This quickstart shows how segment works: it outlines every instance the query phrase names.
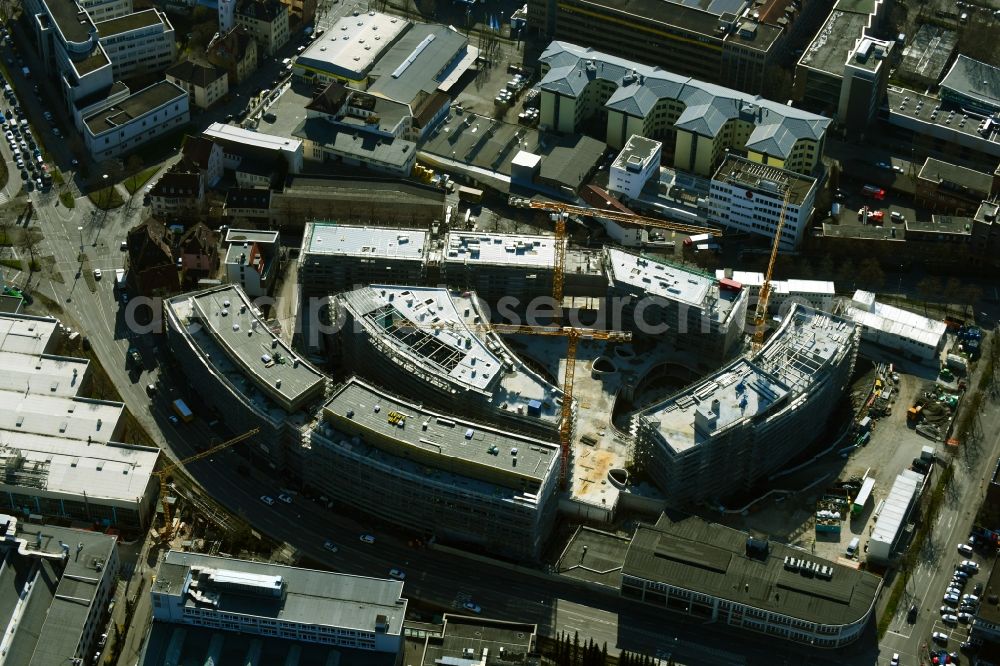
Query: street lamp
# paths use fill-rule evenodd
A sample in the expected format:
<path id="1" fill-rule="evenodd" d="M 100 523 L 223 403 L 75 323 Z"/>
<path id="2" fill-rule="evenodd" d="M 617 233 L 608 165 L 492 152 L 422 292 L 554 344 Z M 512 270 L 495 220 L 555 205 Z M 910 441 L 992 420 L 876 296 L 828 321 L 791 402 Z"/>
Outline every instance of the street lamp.
<path id="1" fill-rule="evenodd" d="M 109 178 L 108 174 L 103 174 L 102 178 L 104 190 L 104 204 L 103 208 L 106 210 L 108 206 L 109 195 L 108 186 L 108 178 Z"/>
<path id="2" fill-rule="evenodd" d="M 80 234 L 80 252 L 83 253 L 84 249 L 84 240 L 83 233 L 84 227 L 82 226 L 78 226 L 78 230 Z"/>

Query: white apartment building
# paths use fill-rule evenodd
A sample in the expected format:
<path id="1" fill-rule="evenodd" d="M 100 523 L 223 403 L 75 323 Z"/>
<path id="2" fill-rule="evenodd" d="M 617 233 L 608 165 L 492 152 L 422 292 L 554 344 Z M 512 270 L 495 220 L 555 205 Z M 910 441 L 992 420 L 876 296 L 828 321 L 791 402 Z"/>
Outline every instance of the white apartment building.
<path id="1" fill-rule="evenodd" d="M 235 229 L 229 228 L 224 241 L 228 246 L 224 262 L 227 283 L 239 285 L 250 298 L 268 295 L 278 274 L 280 251 L 279 232 L 266 230 Z"/>
<path id="2" fill-rule="evenodd" d="M 187 91 L 165 80 L 154 84 L 126 98 L 120 102 L 83 119 L 83 136 L 88 152 L 97 160 L 113 158 L 177 127 L 189 121 L 189 99 Z"/>
<path id="3" fill-rule="evenodd" d="M 166 69 L 173 63 L 176 53 L 174 29 L 167 18 L 166 14 L 157 9 L 148 9 L 95 24 L 101 45 L 112 64 L 113 76 L 119 80 L 139 74 L 147 74 Z"/>
<path id="4" fill-rule="evenodd" d="M 708 221 L 737 231 L 761 235 L 773 240 L 781 216 L 786 193 L 788 197 L 779 249 L 786 251 L 794 250 L 801 242 L 813 213 L 817 187 L 815 178 L 730 155 L 721 163 L 710 184 Z"/>
<path id="5" fill-rule="evenodd" d="M 398 653 L 403 645 L 402 628 L 407 602 L 402 596 L 403 582 L 304 569 L 261 562 L 253 562 L 170 550 L 160 565 L 151 589 L 154 621 L 213 628 L 221 631 L 287 639 L 385 653 Z"/>
<path id="6" fill-rule="evenodd" d="M 659 173 L 662 150 L 662 143 L 639 135 L 632 135 L 609 169 L 609 182 L 608 187 L 611 192 L 630 198 L 638 197 L 646 183 Z"/>
<path id="7" fill-rule="evenodd" d="M 133 13 L 133 4 L 132 0 L 78 0 L 77 4 L 88 13 L 91 19 L 96 22 L 106 21 Z"/>

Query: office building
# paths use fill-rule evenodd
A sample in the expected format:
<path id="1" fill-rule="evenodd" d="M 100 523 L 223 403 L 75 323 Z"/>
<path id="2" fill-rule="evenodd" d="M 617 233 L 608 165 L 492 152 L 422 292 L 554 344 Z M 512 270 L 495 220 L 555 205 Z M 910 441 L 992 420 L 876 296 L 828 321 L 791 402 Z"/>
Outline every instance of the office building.
<path id="1" fill-rule="evenodd" d="M 224 241 L 227 246 L 224 262 L 226 273 L 226 282 L 238 285 L 250 299 L 269 295 L 280 273 L 280 249 L 279 232 L 274 231 L 228 228 Z"/>
<path id="2" fill-rule="evenodd" d="M 373 11 L 343 17 L 323 34 L 318 36 L 294 61 L 293 74 L 317 84 L 322 83 L 340 82 L 358 90 L 366 90 L 369 83 L 369 74 L 375 63 L 411 26 L 410 22 L 402 18 Z"/>
<path id="3" fill-rule="evenodd" d="M 772 242 L 784 208 L 784 218 L 779 249 L 786 251 L 794 250 L 801 244 L 813 215 L 816 195 L 819 188 L 815 178 L 730 155 L 725 158 L 712 178 L 709 192 L 707 221 L 734 231 L 762 236 Z"/>
<path id="4" fill-rule="evenodd" d="M 165 13 L 157 9 L 148 9 L 108 20 L 95 23 L 100 43 L 112 65 L 112 75 L 117 81 L 134 76 L 146 75 L 164 70 L 172 64 L 176 56 L 175 32 Z"/>
<path id="5" fill-rule="evenodd" d="M 935 86 L 943 77 L 946 66 L 951 60 L 958 43 L 958 33 L 954 30 L 932 23 L 922 23 L 903 50 L 900 65 L 896 75 L 907 84 L 924 89 Z"/>
<path id="6" fill-rule="evenodd" d="M 1000 68 L 976 60 L 960 54 L 953 63 L 947 74 L 940 82 L 940 94 L 943 101 L 957 108 L 966 109 L 985 116 L 990 116 L 1000 111 Z"/>
<path id="7" fill-rule="evenodd" d="M 450 231 L 445 238 L 441 261 L 446 283 L 452 287 L 475 291 L 480 297 L 493 304 L 503 298 L 516 311 L 522 311 L 533 297 L 551 295 L 558 243 L 566 243 L 551 236 Z"/>
<path id="8" fill-rule="evenodd" d="M 203 409 L 210 410 L 234 433 L 243 433 L 256 426 L 261 430 L 240 448 L 242 452 L 275 469 L 286 469 L 293 474 L 301 472 L 303 429 L 323 397 L 328 379 L 299 356 L 269 328 L 258 308 L 238 285 L 226 285 L 170 298 L 164 302 L 168 346 L 172 354 L 199 397 Z"/>
<path id="9" fill-rule="evenodd" d="M 310 432 L 311 453 L 303 481 L 338 503 L 408 529 L 433 536 L 439 541 L 478 546 L 492 553 L 523 560 L 536 560 L 540 555 L 556 517 L 560 458 L 558 445 L 464 418 L 465 410 L 434 411 L 423 406 L 421 400 L 401 398 L 353 377 L 335 390 L 322 411 L 322 421 Z"/>
<path id="10" fill-rule="evenodd" d="M 151 588 L 153 624 L 140 664 L 150 666 L 195 660 L 221 663 L 223 656 L 256 654 L 260 663 L 367 663 L 370 654 L 377 666 L 389 666 L 397 661 L 403 645 L 402 625 L 408 603 L 402 596 L 403 582 L 379 579 L 171 550 L 164 555 Z"/>
<path id="11" fill-rule="evenodd" d="M 883 42 L 871 38 L 880 31 L 888 13 L 884 0 L 862 3 L 851 0 L 838 0 L 821 28 L 805 49 L 796 64 L 793 98 L 804 108 L 832 118 L 836 117 L 843 105 L 857 93 L 859 98 L 850 104 L 856 108 L 867 106 L 872 94 L 877 92 L 869 78 L 877 70 L 879 82 L 885 75 L 879 55 L 883 48 Z M 859 47 L 867 38 L 875 46 L 860 63 L 855 58 Z M 859 89 L 855 91 L 849 81 L 858 74 Z M 873 103 L 878 106 L 882 100 L 877 100 Z"/>
<path id="12" fill-rule="evenodd" d="M 636 460 L 673 505 L 694 504 L 706 501 L 717 507 L 728 497 L 750 489 L 810 446 L 844 396 L 852 374 L 859 343 L 859 331 L 852 321 L 796 304 L 759 352 L 747 358 L 740 358 L 667 399 L 643 409 L 632 416 L 632 430 L 635 435 Z"/>
<path id="13" fill-rule="evenodd" d="M 874 293 L 857 290 L 844 314 L 855 321 L 860 327 L 862 340 L 892 353 L 937 367 L 946 341 L 946 324 L 942 321 L 931 319 L 897 307 L 877 302 Z"/>
<path id="14" fill-rule="evenodd" d="M 672 519 L 665 514 L 653 526 L 641 525 L 631 541 L 622 570 L 622 596 L 690 616 L 694 621 L 749 630 L 812 647 L 839 648 L 858 640 L 872 618 L 882 584 L 880 576 L 817 557 L 805 550 L 754 537 L 746 533 L 692 516 Z"/>
<path id="15" fill-rule="evenodd" d="M 428 233 L 424 230 L 387 227 L 369 227 L 345 225 L 328 222 L 311 222 L 306 224 L 298 261 L 298 279 L 305 295 L 322 296 L 334 294 L 364 285 L 380 283 L 393 284 L 422 284 L 425 272 L 425 260 L 429 245 Z"/>
<path id="16" fill-rule="evenodd" d="M 303 148 L 302 141 L 249 130 L 233 125 L 221 123 L 212 123 L 203 131 L 202 135 L 223 147 L 223 163 L 225 168 L 236 169 L 243 159 L 248 157 L 262 159 L 272 162 L 276 158 L 280 156 L 284 158 L 288 166 L 288 172 L 293 174 L 301 172 L 303 164 Z"/>
<path id="17" fill-rule="evenodd" d="M 241 0 L 236 4 L 235 15 L 236 25 L 246 31 L 257 42 L 258 52 L 269 56 L 273 55 L 287 43 L 290 36 L 289 27 L 289 7 L 278 0 Z"/>
<path id="18" fill-rule="evenodd" d="M 917 204 L 928 209 L 958 216 L 965 215 L 973 215 L 983 201 L 992 199 L 1000 193 L 1000 175 L 976 170 L 932 158 L 926 158 L 916 178 L 915 200 Z"/>
<path id="19" fill-rule="evenodd" d="M 663 141 L 665 153 L 675 168 L 709 177 L 730 151 L 743 154 L 752 161 L 806 174 L 815 170 L 822 156 L 829 119 L 779 103 L 620 58 L 565 42 L 552 42 L 541 56 L 541 104 L 540 125 L 561 133 L 578 133 L 582 125 L 595 123 L 604 129 L 599 135 L 609 146 L 621 148 L 633 134 Z"/>
<path id="20" fill-rule="evenodd" d="M 787 280 L 771 280 L 771 291 L 768 302 L 768 313 L 783 316 L 792 303 L 802 304 L 823 312 L 834 312 L 836 291 L 834 283 L 830 281 L 787 279 Z M 717 280 L 727 279 L 737 282 L 748 291 L 750 302 L 756 303 L 764 278 L 763 272 L 735 271 L 731 269 L 717 269 L 715 273 Z"/>
<path id="21" fill-rule="evenodd" d="M 615 1 L 603 0 L 529 0 L 527 26 L 529 41 L 543 45 L 554 39 L 600 49 L 647 65 L 661 67 L 685 77 L 691 77 L 752 93 L 760 93 L 767 84 L 766 74 L 782 55 L 787 35 L 801 12 L 788 12 L 780 2 L 771 1 L 755 4 L 739 0 L 695 4 L 684 2 L 640 0 Z M 816 10 L 807 4 L 804 10 L 808 13 Z"/>
<path id="22" fill-rule="evenodd" d="M 96 160 L 110 159 L 135 150 L 145 143 L 187 123 L 190 119 L 188 94 L 186 90 L 164 79 L 114 104 L 88 116 L 83 119 L 83 137 L 89 153 Z"/>
<path id="23" fill-rule="evenodd" d="M 608 188 L 610 192 L 629 198 L 637 198 L 646 184 L 651 178 L 658 178 L 662 153 L 662 143 L 637 135 L 632 135 L 628 141 L 609 168 L 609 177 Z"/>
<path id="24" fill-rule="evenodd" d="M 654 337 L 695 353 L 699 367 L 705 369 L 716 367 L 736 351 L 742 340 L 749 298 L 745 290 L 701 272 L 660 260 L 606 247 L 603 256 L 609 300 L 621 309 L 621 326 L 639 336 Z"/>
<path id="25" fill-rule="evenodd" d="M 489 664 L 488 657 L 516 666 L 540 666 L 542 661 L 537 649 L 537 629 L 536 625 L 477 618 L 461 612 L 457 615 L 447 613 L 443 614 L 443 625 L 440 633 L 427 633 L 418 652 L 418 660 L 412 666 L 433 666 L 471 658 L 480 658 Z"/>
<path id="26" fill-rule="evenodd" d="M 442 288 L 373 285 L 340 294 L 334 298 L 332 320 L 336 322 L 341 360 L 345 368 L 399 394 L 420 396 L 424 402 L 477 421 L 551 442 L 557 438 L 561 392 L 520 360 L 497 333 L 486 329 L 476 294 L 452 292 Z"/>
<path id="27" fill-rule="evenodd" d="M 229 80 L 228 73 L 223 69 L 214 65 L 201 63 L 190 60 L 185 60 L 168 69 L 165 75 L 167 80 L 188 91 L 189 97 L 189 105 L 201 109 L 207 109 L 227 95 L 229 90 Z"/>
<path id="28" fill-rule="evenodd" d="M 836 119 L 841 126 L 860 135 L 872 124 L 885 98 L 890 70 L 897 59 L 894 42 L 866 36 L 859 39 L 844 66 L 842 85 L 838 103 Z"/>
<path id="29" fill-rule="evenodd" d="M 3 655 L 7 663 L 28 666 L 92 663 L 102 644 L 101 633 L 107 630 L 109 607 L 118 579 L 120 563 L 116 536 L 90 531 L 22 522 L 12 515 L 0 515 L 0 578 L 3 600 L 0 622 L 5 626 Z"/>

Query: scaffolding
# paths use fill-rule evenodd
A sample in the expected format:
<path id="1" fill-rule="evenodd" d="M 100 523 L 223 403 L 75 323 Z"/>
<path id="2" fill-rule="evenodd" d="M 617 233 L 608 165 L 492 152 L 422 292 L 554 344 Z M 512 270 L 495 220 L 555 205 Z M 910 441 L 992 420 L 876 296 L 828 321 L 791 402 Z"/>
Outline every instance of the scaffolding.
<path id="1" fill-rule="evenodd" d="M 27 459 L 20 450 L 3 445 L 0 449 L 0 477 L 7 486 L 28 487 L 46 490 L 49 472 L 49 461 L 31 460 Z"/>

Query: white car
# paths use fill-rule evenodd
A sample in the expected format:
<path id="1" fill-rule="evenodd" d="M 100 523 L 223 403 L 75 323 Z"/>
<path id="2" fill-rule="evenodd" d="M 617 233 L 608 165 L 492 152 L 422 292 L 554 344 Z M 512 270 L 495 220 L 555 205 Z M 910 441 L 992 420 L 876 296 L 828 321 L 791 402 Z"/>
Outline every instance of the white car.
<path id="1" fill-rule="evenodd" d="M 970 573 L 979 572 L 979 565 L 975 561 L 969 560 L 963 560 L 958 567 Z"/>
<path id="2" fill-rule="evenodd" d="M 892 657 L 890 661 L 890 666 L 899 666 L 900 664 L 900 657 L 898 653 L 893 653 Z"/>
<path id="3" fill-rule="evenodd" d="M 271 497 L 266 495 L 260 496 L 260 500 L 264 503 L 269 506 L 273 506 L 275 504 L 275 500 Z"/>
<path id="4" fill-rule="evenodd" d="M 951 614 L 946 614 L 941 617 L 943 623 L 952 625 L 956 625 L 958 621 L 957 615 Z"/>
<path id="5" fill-rule="evenodd" d="M 932 640 L 939 643 L 947 643 L 949 639 L 949 635 L 945 633 L 936 631 L 932 633 Z"/>
<path id="6" fill-rule="evenodd" d="M 482 610 L 480 606 L 470 601 L 463 604 L 463 608 L 466 610 L 476 614 L 480 614 Z"/>
<path id="7" fill-rule="evenodd" d="M 361 542 L 369 544 L 375 544 L 375 539 L 373 535 L 367 534 L 363 534 L 359 537 Z"/>
<path id="8" fill-rule="evenodd" d="M 962 603 L 969 604 L 974 604 L 979 602 L 979 596 L 972 594 L 966 594 L 961 596 Z"/>
<path id="9" fill-rule="evenodd" d="M 957 548 L 958 552 L 962 555 L 968 557 L 973 554 L 973 549 L 969 544 L 965 543 L 958 543 Z"/>
<path id="10" fill-rule="evenodd" d="M 959 602 L 959 595 L 950 593 L 944 595 L 943 600 L 944 603 L 954 606 L 957 606 Z"/>
<path id="11" fill-rule="evenodd" d="M 332 553 L 337 553 L 338 549 L 336 545 L 330 540 L 326 540 L 323 545 L 324 549 L 325 549 Z"/>
<path id="12" fill-rule="evenodd" d="M 405 579 L 405 573 L 398 569 L 394 568 L 389 571 L 389 576 L 394 579 L 401 581 Z"/>
<path id="13" fill-rule="evenodd" d="M 277 499 L 284 503 L 289 505 L 293 503 L 292 497 L 284 493 L 280 493 Z"/>
<path id="14" fill-rule="evenodd" d="M 100 280 L 102 277 L 102 271 L 99 269 L 94 269 L 93 274 L 95 280 Z"/>

